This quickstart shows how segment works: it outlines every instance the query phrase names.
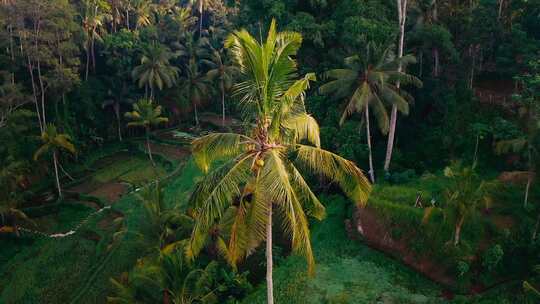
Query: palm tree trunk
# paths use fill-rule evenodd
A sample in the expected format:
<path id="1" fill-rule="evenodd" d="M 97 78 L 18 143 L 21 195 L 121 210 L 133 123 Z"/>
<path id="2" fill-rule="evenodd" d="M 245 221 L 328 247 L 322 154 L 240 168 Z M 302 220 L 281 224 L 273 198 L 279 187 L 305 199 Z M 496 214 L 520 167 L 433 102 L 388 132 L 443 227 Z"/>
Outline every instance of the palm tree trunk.
<path id="1" fill-rule="evenodd" d="M 369 169 L 370 167 L 369 173 L 370 179 L 372 183 L 375 183 L 374 169 L 373 167 L 372 152 L 371 139 L 370 130 L 369 109 L 369 103 L 366 102 L 365 107 L 366 130 L 366 131 L 369 156 Z"/>
<path id="2" fill-rule="evenodd" d="M 41 71 L 41 66 L 39 58 L 38 57 L 37 64 L 38 78 L 40 89 L 41 102 L 41 106 L 42 114 L 41 113 L 42 122 L 44 126 L 47 124 L 46 119 L 45 99 L 45 88 Z"/>
<path id="3" fill-rule="evenodd" d="M 125 11 L 126 17 L 126 26 L 128 31 L 130 30 L 129 17 L 129 9 L 126 9 L 126 13 Z"/>
<path id="4" fill-rule="evenodd" d="M 437 47 L 436 47 L 432 49 L 434 64 L 433 71 L 433 75 L 434 77 L 438 77 L 440 72 L 439 59 L 439 51 Z M 437 1 L 435 0 L 433 4 L 433 9 L 432 13 L 433 23 L 437 24 L 438 22 L 438 12 Z"/>
<path id="5" fill-rule="evenodd" d="M 196 126 L 199 126 L 198 112 L 197 108 L 197 104 L 195 102 L 194 105 L 194 114 L 195 118 Z"/>
<path id="6" fill-rule="evenodd" d="M 27 66 L 28 66 L 29 73 L 31 77 L 31 81 L 33 97 L 34 102 L 36 110 L 38 121 L 40 129 L 40 132 L 43 132 L 44 128 L 43 122 L 42 121 L 38 102 L 37 93 L 37 86 L 35 82 L 33 70 L 33 66 L 30 59 L 29 54 L 27 57 L 28 62 Z"/>
<path id="7" fill-rule="evenodd" d="M 386 154 L 384 167 L 384 171 L 388 173 L 393 151 L 397 119 L 397 105 L 394 104 L 392 105 L 389 134 L 388 137 Z M 407 4 L 407 0 L 397 0 L 399 23 L 399 28 L 400 34 L 399 41 L 398 58 L 403 58 L 404 40 L 404 33 L 406 17 Z M 400 61 L 398 68 L 398 72 L 402 72 L 402 65 Z M 399 79 L 396 85 L 399 92 L 400 84 Z"/>
<path id="8" fill-rule="evenodd" d="M 474 154 L 473 159 L 473 167 L 475 167 L 477 163 L 478 156 L 479 144 L 480 138 L 480 134 L 477 134 L 476 139 Z"/>
<path id="9" fill-rule="evenodd" d="M 115 114 L 117 122 L 118 136 L 120 142 L 123 140 L 122 135 L 121 129 L 120 112 L 120 106 L 118 102 L 115 102 L 114 107 Z"/>
<path id="10" fill-rule="evenodd" d="M 220 83 L 221 94 L 222 110 L 222 125 L 224 128 L 225 124 L 225 90 L 223 80 Z"/>
<path id="11" fill-rule="evenodd" d="M 204 0 L 199 0 L 199 8 L 198 8 L 200 16 L 199 25 L 199 37 L 200 39 L 202 35 L 202 31 L 203 13 L 203 8 Z"/>
<path id="12" fill-rule="evenodd" d="M 86 44 L 86 59 L 85 76 L 85 80 L 88 80 L 89 73 L 90 57 L 90 40 L 88 40 Z"/>
<path id="13" fill-rule="evenodd" d="M 528 173 L 527 184 L 526 186 L 524 202 L 524 207 L 527 207 L 528 203 L 528 199 L 530 187 L 532 183 L 533 178 L 532 171 L 533 173 L 532 167 L 533 169 L 532 156 L 530 145 L 528 145 L 527 153 L 528 155 L 528 168 L 529 166 Z"/>
<path id="14" fill-rule="evenodd" d="M 147 150 L 149 157 L 150 160 L 153 167 L 156 168 L 156 165 L 153 159 L 150 142 L 150 136 L 149 138 L 150 132 L 148 127 L 146 127 L 146 138 Z"/>
<path id="15" fill-rule="evenodd" d="M 96 67 L 95 50 L 95 39 L 96 38 L 92 37 L 91 44 L 91 49 L 92 63 L 92 67 L 94 74 L 96 71 Z"/>
<path id="16" fill-rule="evenodd" d="M 267 268 L 266 272 L 267 290 L 267 304 L 274 304 L 273 297 L 273 267 L 272 244 L 272 203 L 269 203 L 268 210 L 268 215 L 266 229 L 266 260 Z"/>
<path id="17" fill-rule="evenodd" d="M 57 151 L 54 151 L 53 154 L 53 160 L 55 172 L 56 181 L 58 193 L 58 198 L 61 199 L 63 198 L 61 187 L 59 176 L 58 166 Z"/>
<path id="18" fill-rule="evenodd" d="M 454 246 L 456 246 L 459 244 L 460 240 L 461 231 L 464 220 L 464 217 L 461 217 L 456 224 L 455 228 L 454 239 Z"/>
<path id="19" fill-rule="evenodd" d="M 397 106 L 393 105 L 391 110 L 390 127 L 388 136 L 387 147 L 384 166 L 384 171 L 388 173 L 393 151 L 395 134 L 397 121 Z"/>
<path id="20" fill-rule="evenodd" d="M 532 182 L 531 172 L 529 170 L 528 174 L 528 178 L 525 192 L 524 203 L 524 207 L 527 207 L 528 203 L 528 199 L 530 187 Z"/>
<path id="21" fill-rule="evenodd" d="M 533 243 L 535 241 L 537 237 L 538 231 L 540 224 L 540 212 L 537 217 L 536 224 L 535 222 L 535 227 L 532 235 L 532 239 Z"/>
<path id="22" fill-rule="evenodd" d="M 439 66 L 439 52 L 438 48 L 434 48 L 432 51 L 434 64 L 433 71 L 433 75 L 434 77 L 438 77 L 440 72 L 439 71 L 440 67 Z"/>

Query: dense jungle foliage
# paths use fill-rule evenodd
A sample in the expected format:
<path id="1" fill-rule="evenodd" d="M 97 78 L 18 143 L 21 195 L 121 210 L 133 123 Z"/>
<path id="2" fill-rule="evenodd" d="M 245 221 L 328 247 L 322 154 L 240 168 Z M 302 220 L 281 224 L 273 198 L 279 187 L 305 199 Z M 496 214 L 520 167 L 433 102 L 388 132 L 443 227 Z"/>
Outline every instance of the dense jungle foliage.
<path id="1" fill-rule="evenodd" d="M 540 188 L 536 176 L 540 154 L 540 0 L 98 0 L 0 0 L 0 303 L 502 303 L 540 303 Z"/>

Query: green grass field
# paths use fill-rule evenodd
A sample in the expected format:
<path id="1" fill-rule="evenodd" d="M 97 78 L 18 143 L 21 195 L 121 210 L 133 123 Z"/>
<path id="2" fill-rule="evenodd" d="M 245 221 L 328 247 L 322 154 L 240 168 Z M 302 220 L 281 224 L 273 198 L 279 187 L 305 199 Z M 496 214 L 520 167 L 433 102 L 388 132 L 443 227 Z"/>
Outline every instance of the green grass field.
<path id="1" fill-rule="evenodd" d="M 109 279 L 130 270 L 139 258 L 156 250 L 155 241 L 145 237 L 146 226 L 144 211 L 135 193 L 129 193 L 116 202 L 111 209 L 94 216 L 74 235 L 59 239 L 40 237 L 25 237 L 21 240 L 10 239 L 0 240 L 0 303 L 104 303 L 113 290 Z M 361 243 L 348 238 L 344 229 L 344 221 L 347 216 L 346 200 L 340 196 L 322 196 L 322 200 L 327 206 L 327 218 L 321 222 L 312 222 L 312 241 L 317 264 L 315 277 L 307 276 L 305 261 L 299 256 L 276 257 L 277 265 L 274 274 L 274 291 L 277 303 L 445 303 L 441 295 L 444 289 L 396 260 Z M 90 177 L 97 183 L 124 181 L 140 186 L 152 180 L 153 171 L 143 154 L 132 157 L 114 157 Z M 372 203 L 389 203 L 413 206 L 419 187 L 426 199 L 440 194 L 444 183 L 439 178 L 431 177 L 401 185 L 376 186 L 373 193 Z M 184 208 L 193 186 L 202 174 L 191 159 L 175 169 L 175 174 L 164 183 L 165 200 L 169 206 Z M 39 219 L 40 224 L 47 232 L 66 232 L 94 210 L 78 203 L 61 205 L 59 213 Z M 509 303 L 500 298 L 497 290 L 480 298 L 458 297 L 452 303 Z M 263 282 L 242 303 L 265 303 L 266 291 Z M 160 168 L 161 175 L 170 174 L 164 168 Z"/>
<path id="2" fill-rule="evenodd" d="M 140 237 L 142 230 L 145 229 L 143 209 L 134 194 L 127 194 L 113 205 L 112 209 L 93 216 L 76 234 L 64 238 L 54 239 L 38 236 L 26 236 L 21 239 L 0 239 L 0 303 L 104 303 L 111 289 L 109 278 L 119 276 L 122 272 L 130 270 L 138 258 L 154 248 L 148 247 L 148 243 Z M 108 156 L 101 160 L 105 164 L 90 177 L 91 182 L 102 184 L 113 182 L 126 182 L 139 187 L 154 179 L 154 172 L 147 158 L 138 154 L 128 157 L 124 151 L 117 155 Z M 41 228 L 48 233 L 69 231 L 95 210 L 75 202 L 62 205 L 59 212 L 37 219 Z M 174 204 L 186 201 L 193 178 L 198 172 L 192 161 L 188 161 L 166 187 L 167 201 Z M 114 234 L 122 230 L 127 231 L 114 239 Z M 161 175 L 168 174 L 161 165 L 159 171 Z M 121 216 L 124 220 L 118 224 L 115 219 Z M 176 161 L 177 166 L 182 165 Z"/>

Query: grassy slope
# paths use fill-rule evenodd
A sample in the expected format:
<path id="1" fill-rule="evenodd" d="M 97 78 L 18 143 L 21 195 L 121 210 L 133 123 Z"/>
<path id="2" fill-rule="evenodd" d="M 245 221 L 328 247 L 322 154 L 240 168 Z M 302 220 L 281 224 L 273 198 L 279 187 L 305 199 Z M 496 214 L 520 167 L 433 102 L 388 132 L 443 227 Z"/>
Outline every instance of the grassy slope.
<path id="1" fill-rule="evenodd" d="M 322 199 L 330 204 L 327 208 L 328 215 L 324 221 L 314 224 L 312 230 L 312 241 L 317 263 L 316 275 L 312 279 L 306 276 L 305 262 L 299 257 L 293 256 L 283 261 L 275 271 L 274 278 L 276 303 L 374 303 L 384 301 L 380 303 L 433 303 L 440 291 L 438 287 L 411 270 L 381 253 L 377 252 L 358 242 L 349 240 L 343 228 L 345 216 L 345 200 L 337 195 Z M 242 303 L 265 303 L 265 286 L 261 286 Z"/>
<path id="2" fill-rule="evenodd" d="M 144 229 L 144 213 L 134 195 L 127 195 L 113 206 L 125 215 L 124 228 L 128 232 L 110 247 L 114 229 L 100 228 L 98 224 L 105 214 L 92 219 L 78 235 L 60 240 L 38 239 L 31 244 L 18 241 L 2 241 L 0 255 L 0 293 L 0 303 L 71 303 L 102 303 L 111 290 L 109 279 L 129 270 L 146 251 L 153 250 L 138 234 Z M 437 303 L 440 288 L 398 262 L 357 242 L 348 239 L 343 228 L 345 210 L 343 197 L 333 196 L 322 200 L 329 203 L 328 216 L 323 222 L 314 224 L 312 231 L 313 245 L 317 261 L 316 277 L 310 278 L 306 277 L 305 264 L 302 258 L 294 256 L 284 259 L 274 271 L 276 303 Z M 181 170 L 178 176 L 165 186 L 166 201 L 170 204 L 184 206 L 195 180 L 201 176 L 193 162 L 189 161 Z M 61 211 L 58 222 L 62 225 L 50 227 L 51 231 L 66 231 L 91 211 L 83 206 L 73 206 Z M 414 196 L 414 187 L 404 188 L 395 187 L 375 190 L 376 197 L 383 199 L 402 197 L 408 201 Z M 476 301 L 469 298 L 457 303 L 502 303 L 499 292 L 495 290 L 493 294 Z M 243 303 L 265 303 L 265 286 L 261 285 Z M 97 233 L 101 238 L 99 243 L 81 236 L 88 232 Z M 429 182 L 421 183 L 437 193 L 437 185 Z"/>
<path id="3" fill-rule="evenodd" d="M 143 227 L 143 210 L 133 194 L 125 196 L 113 206 L 114 210 L 123 213 L 125 217 L 124 225 L 127 232 L 111 247 L 113 235 L 117 228 L 111 223 L 102 228 L 102 220 L 110 216 L 112 212 L 104 212 L 90 219 L 86 225 L 75 235 L 60 239 L 51 239 L 40 237 L 23 241 L 17 240 L 0 240 L 0 249 L 0 303 L 69 303 L 74 300 L 78 303 L 103 303 L 110 290 L 109 278 L 130 269 L 136 261 L 148 248 L 138 234 Z M 131 159 L 110 165 L 97 172 L 93 177 L 103 182 L 115 180 L 131 181 L 139 185 L 146 180 L 151 168 L 144 158 L 136 157 Z M 50 222 L 48 231 L 67 231 L 93 211 L 85 206 L 75 205 L 65 205 L 60 212 L 44 222 Z M 181 176 L 173 181 L 166 189 L 167 199 L 170 203 L 179 202 L 174 193 L 187 193 L 193 177 L 198 171 L 191 161 L 181 170 Z M 138 165 L 145 170 L 132 170 L 133 165 Z M 87 235 L 97 235 L 100 239 L 96 241 Z"/>

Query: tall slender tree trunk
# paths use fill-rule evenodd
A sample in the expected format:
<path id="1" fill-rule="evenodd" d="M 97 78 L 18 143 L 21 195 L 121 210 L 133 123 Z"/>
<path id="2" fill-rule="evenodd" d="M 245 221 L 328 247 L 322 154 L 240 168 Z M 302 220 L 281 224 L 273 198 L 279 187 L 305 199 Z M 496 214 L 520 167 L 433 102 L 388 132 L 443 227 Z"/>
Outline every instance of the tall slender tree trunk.
<path id="1" fill-rule="evenodd" d="M 194 107 L 194 114 L 196 125 L 197 126 L 199 126 L 199 124 L 198 111 L 196 102 L 193 103 Z"/>
<path id="2" fill-rule="evenodd" d="M 129 11 L 127 8 L 125 13 L 126 17 L 126 27 L 129 32 L 130 29 L 130 24 L 129 15 Z"/>
<path id="3" fill-rule="evenodd" d="M 384 171 L 388 173 L 393 151 L 397 120 L 397 105 L 393 104 L 392 106 L 389 132 L 384 167 Z M 406 17 L 407 5 L 407 0 L 397 0 L 399 23 L 399 29 L 400 33 L 399 40 L 398 59 L 403 57 L 404 41 L 404 34 Z M 402 72 L 402 65 L 400 61 L 398 68 L 398 72 Z M 400 86 L 400 82 L 399 79 L 396 85 L 399 92 Z"/>
<path id="4" fill-rule="evenodd" d="M 221 80 L 220 83 L 221 96 L 222 108 L 222 125 L 224 128 L 225 124 L 225 90 L 223 80 Z"/>
<path id="5" fill-rule="evenodd" d="M 40 89 L 41 105 L 42 115 L 41 119 L 44 126 L 46 125 L 46 118 L 45 99 L 45 88 L 41 71 L 41 66 L 40 61 L 38 56 L 37 64 L 38 78 Z"/>
<path id="6" fill-rule="evenodd" d="M 150 160 L 153 167 L 154 168 L 156 168 L 156 165 L 153 158 L 151 149 L 150 140 L 150 132 L 149 127 L 146 127 L 146 138 L 147 150 L 149 157 Z"/>
<path id="7" fill-rule="evenodd" d="M 268 215 L 266 229 L 266 261 L 267 267 L 266 271 L 267 291 L 267 304 L 274 304 L 273 291 L 273 266 L 272 243 L 272 203 L 268 203 Z"/>
<path id="8" fill-rule="evenodd" d="M 526 207 L 528 206 L 528 202 L 529 192 L 532 181 L 531 173 L 529 170 L 528 174 L 528 178 L 525 191 L 524 202 L 524 207 Z"/>
<path id="9" fill-rule="evenodd" d="M 199 25 L 199 37 L 200 39 L 202 35 L 202 31 L 203 15 L 203 8 L 204 0 L 199 0 L 199 6 L 198 8 L 200 16 Z"/>
<path id="10" fill-rule="evenodd" d="M 91 48 L 92 64 L 92 68 L 94 75 L 96 72 L 96 67 L 95 50 L 95 38 L 96 37 L 92 36 L 91 43 Z"/>
<path id="11" fill-rule="evenodd" d="M 365 106 L 365 110 L 366 130 L 367 140 L 369 156 L 369 173 L 370 179 L 372 183 L 375 183 L 375 178 L 373 164 L 372 153 L 371 138 L 370 129 L 369 108 L 369 103 L 366 102 Z"/>
<path id="12" fill-rule="evenodd" d="M 85 80 L 88 80 L 89 73 L 90 57 L 90 40 L 88 40 L 86 44 L 86 58 L 85 75 Z"/>
<path id="13" fill-rule="evenodd" d="M 456 224 L 455 228 L 454 237 L 454 243 L 453 241 L 454 246 L 456 246 L 458 245 L 460 241 L 460 237 L 463 223 L 464 221 L 464 217 L 461 217 Z"/>
<path id="14" fill-rule="evenodd" d="M 35 82 L 33 70 L 34 69 L 29 56 L 28 54 L 27 58 L 28 64 L 27 64 L 30 76 L 31 76 L 31 82 L 33 97 L 34 102 L 36 110 L 36 112 L 41 133 L 42 133 L 44 129 L 43 122 L 41 116 L 38 102 L 37 91 L 37 86 Z"/>
<path id="15" fill-rule="evenodd" d="M 440 72 L 439 69 L 440 69 L 439 60 L 439 52 L 438 48 L 435 47 L 432 51 L 434 65 L 433 68 L 433 75 L 434 77 L 438 77 Z"/>
<path id="16" fill-rule="evenodd" d="M 61 186 L 59 177 L 58 164 L 58 160 L 57 151 L 54 151 L 53 154 L 53 160 L 55 172 L 56 181 L 58 194 L 59 199 L 62 199 L 63 196 Z"/>
<path id="17" fill-rule="evenodd" d="M 538 231 L 540 224 L 540 212 L 537 217 L 536 224 L 535 222 L 535 227 L 532 235 L 532 239 L 533 243 L 535 241 L 537 237 Z"/>
<path id="18" fill-rule="evenodd" d="M 528 155 L 528 163 L 529 161 L 528 168 L 528 175 L 526 188 L 525 192 L 524 203 L 524 207 L 527 207 L 528 203 L 529 191 L 533 180 L 533 176 L 532 174 L 533 170 L 532 155 L 530 146 L 529 145 L 527 153 Z"/>
<path id="19" fill-rule="evenodd" d="M 476 49 L 472 44 L 469 48 L 470 55 L 472 59 L 470 75 L 469 82 L 469 89 L 473 90 L 474 79 L 475 75 L 476 57 Z"/>
<path id="20" fill-rule="evenodd" d="M 118 102 L 115 102 L 114 107 L 115 114 L 117 122 L 118 135 L 119 141 L 121 141 L 123 140 L 122 136 L 121 127 L 120 110 L 120 106 Z"/>
<path id="21" fill-rule="evenodd" d="M 433 75 L 434 77 L 438 77 L 440 72 L 439 53 L 438 47 L 434 47 L 432 51 L 433 58 L 434 64 L 433 71 Z M 438 16 L 437 1 L 435 0 L 434 2 L 434 6 L 432 14 L 433 20 L 435 24 L 438 22 Z"/>

